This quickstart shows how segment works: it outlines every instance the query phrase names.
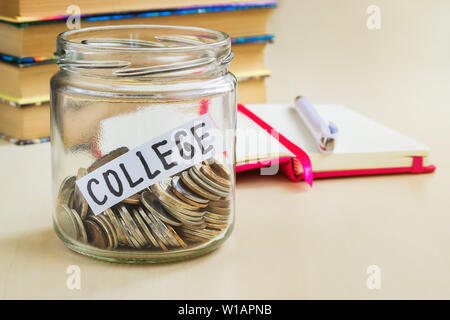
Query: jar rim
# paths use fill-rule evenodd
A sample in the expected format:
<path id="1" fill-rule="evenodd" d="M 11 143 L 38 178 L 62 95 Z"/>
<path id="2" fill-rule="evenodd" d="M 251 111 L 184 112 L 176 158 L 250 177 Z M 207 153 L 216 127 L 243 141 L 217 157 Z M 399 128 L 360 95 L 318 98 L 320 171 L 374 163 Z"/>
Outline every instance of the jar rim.
<path id="1" fill-rule="evenodd" d="M 66 31 L 61 33 L 57 36 L 58 50 L 61 48 L 79 50 L 90 50 L 111 51 L 124 53 L 128 52 L 153 53 L 173 53 L 187 51 L 193 51 L 211 49 L 231 45 L 231 40 L 228 34 L 221 31 L 206 28 L 189 26 L 160 25 L 140 24 L 135 25 L 122 25 L 104 26 L 90 27 Z M 97 31 L 124 30 L 128 29 L 143 29 L 154 30 L 163 29 L 178 30 L 186 32 L 199 32 L 211 35 L 211 37 L 215 37 L 213 42 L 208 43 L 171 47 L 142 47 L 120 46 L 93 46 L 87 43 L 73 41 L 69 38 L 79 35 Z"/>

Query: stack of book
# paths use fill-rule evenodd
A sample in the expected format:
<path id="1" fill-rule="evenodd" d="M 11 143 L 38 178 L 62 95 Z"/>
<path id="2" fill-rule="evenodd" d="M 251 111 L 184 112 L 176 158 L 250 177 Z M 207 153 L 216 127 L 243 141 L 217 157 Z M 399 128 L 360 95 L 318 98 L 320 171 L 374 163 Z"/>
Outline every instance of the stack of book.
<path id="1" fill-rule="evenodd" d="M 0 133 L 2 138 L 17 144 L 27 144 L 48 141 L 50 133 L 49 81 L 58 68 L 55 63 L 56 35 L 69 29 L 66 23 L 68 14 L 66 9 L 74 3 L 70 0 L 43 0 L 34 2 L 29 0 L 0 1 Z M 190 7 L 186 7 L 186 2 L 181 0 L 97 0 L 76 0 L 81 12 L 81 27 L 128 24 L 188 25 L 209 28 L 224 31 L 232 37 L 232 48 L 235 54 L 230 69 L 239 80 L 238 101 L 242 103 L 265 103 L 266 96 L 264 79 L 270 75 L 264 64 L 264 47 L 273 41 L 273 35 L 267 33 L 267 21 L 272 9 L 276 7 L 276 1 L 259 0 L 248 2 L 228 0 L 189 0 Z"/>

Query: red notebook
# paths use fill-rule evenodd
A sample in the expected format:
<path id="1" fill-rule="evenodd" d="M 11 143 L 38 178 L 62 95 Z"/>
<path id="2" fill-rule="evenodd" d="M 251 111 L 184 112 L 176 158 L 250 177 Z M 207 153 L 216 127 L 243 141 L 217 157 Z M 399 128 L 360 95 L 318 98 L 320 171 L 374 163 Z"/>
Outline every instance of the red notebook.
<path id="1" fill-rule="evenodd" d="M 322 118 L 333 121 L 339 129 L 339 139 L 332 154 L 325 154 L 320 152 L 308 130 L 297 113 L 293 105 L 282 104 L 238 105 L 236 158 L 237 166 L 237 172 L 256 169 L 263 170 L 260 174 L 274 174 L 278 172 L 284 173 L 292 181 L 304 180 L 311 184 L 313 179 L 350 176 L 401 173 L 420 173 L 433 172 L 436 166 L 429 164 L 429 147 L 349 109 L 339 105 L 315 105 L 316 109 Z"/>

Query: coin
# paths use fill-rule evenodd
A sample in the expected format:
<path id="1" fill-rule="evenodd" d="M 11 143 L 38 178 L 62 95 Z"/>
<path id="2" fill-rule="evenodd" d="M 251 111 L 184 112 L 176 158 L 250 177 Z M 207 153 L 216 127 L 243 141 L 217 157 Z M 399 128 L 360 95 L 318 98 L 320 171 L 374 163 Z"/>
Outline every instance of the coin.
<path id="1" fill-rule="evenodd" d="M 186 241 L 190 243 L 207 242 L 209 241 L 209 239 L 193 236 L 185 234 L 183 236 Z"/>
<path id="2" fill-rule="evenodd" d="M 56 207 L 55 220 L 61 231 L 66 236 L 75 240 L 85 242 L 85 235 L 84 228 L 80 227 L 79 224 L 81 222 L 77 213 L 72 209 L 70 209 L 67 205 L 61 204 Z"/>
<path id="3" fill-rule="evenodd" d="M 228 179 L 221 176 L 214 171 L 211 166 L 207 166 L 203 165 L 205 166 L 201 166 L 200 171 L 207 177 L 211 180 L 224 187 L 225 187 L 229 188 L 231 185 L 231 181 Z"/>
<path id="4" fill-rule="evenodd" d="M 155 196 L 149 191 L 144 191 L 141 195 L 141 200 L 145 207 L 153 214 L 159 217 L 160 219 L 168 224 L 175 226 L 180 226 L 181 222 L 177 220 L 172 216 L 167 213 L 166 211 L 157 200 Z"/>
<path id="5" fill-rule="evenodd" d="M 79 215 L 75 209 L 71 209 L 73 214 L 73 218 L 75 219 L 77 225 L 78 231 L 79 236 L 78 236 L 77 240 L 83 243 L 88 243 L 86 231 L 84 227 L 83 223 Z"/>
<path id="6" fill-rule="evenodd" d="M 137 210 L 133 208 L 132 211 L 133 217 L 137 223 L 137 224 L 140 228 L 142 233 L 146 237 L 147 243 L 151 243 L 154 247 L 159 247 L 158 243 L 149 229 L 141 216 L 143 214 L 145 215 L 145 213 L 141 207 L 138 207 Z M 141 212 L 143 213 L 139 213 L 140 212 Z"/>
<path id="7" fill-rule="evenodd" d="M 228 221 L 229 217 L 228 215 L 217 214 L 207 211 L 204 216 L 206 219 L 206 217 L 215 219 L 224 221 Z"/>
<path id="8" fill-rule="evenodd" d="M 209 228 L 221 230 L 223 230 L 227 228 L 227 224 L 215 224 L 207 222 L 206 221 L 206 226 Z"/>
<path id="9" fill-rule="evenodd" d="M 210 238 L 201 235 L 195 234 L 194 234 L 188 231 L 183 229 L 181 232 L 183 235 L 185 239 L 195 242 L 206 242 L 210 240 Z"/>
<path id="10" fill-rule="evenodd" d="M 195 193 L 202 197 L 206 198 L 210 200 L 219 200 L 220 196 L 217 195 L 209 192 L 203 188 L 201 187 L 192 180 L 188 172 L 189 171 L 183 171 L 180 177 L 185 186 Z"/>
<path id="11" fill-rule="evenodd" d="M 92 163 L 90 167 L 89 166 L 87 170 L 89 173 L 104 165 L 114 159 L 124 154 L 130 150 L 126 147 L 120 147 L 116 149 L 103 156 Z"/>
<path id="12" fill-rule="evenodd" d="M 177 197 L 186 202 L 199 208 L 204 208 L 208 206 L 207 202 L 206 204 L 197 203 L 187 198 L 181 194 L 175 189 L 172 186 L 171 190 Z"/>
<path id="13" fill-rule="evenodd" d="M 73 216 L 71 209 L 69 209 L 66 205 L 62 204 L 61 204 L 57 206 L 55 214 L 55 219 L 62 232 L 67 236 L 77 240 L 78 236 L 78 229 L 77 224 L 75 220 L 72 216 Z"/>
<path id="14" fill-rule="evenodd" d="M 225 179 L 229 181 L 230 181 L 231 177 L 229 170 L 223 165 L 218 161 L 214 159 L 211 159 L 211 161 L 209 161 L 209 166 L 213 169 L 216 174 Z"/>
<path id="15" fill-rule="evenodd" d="M 171 179 L 169 178 L 154 184 L 151 187 L 151 189 L 161 202 L 167 203 L 167 204 L 183 208 L 190 210 L 198 210 L 198 207 L 189 204 L 181 200 L 172 193 L 170 189 Z"/>
<path id="16" fill-rule="evenodd" d="M 116 232 L 115 229 L 112 224 L 107 215 L 103 214 L 100 214 L 96 217 L 98 218 L 102 221 L 104 225 L 107 229 L 108 230 L 107 234 L 110 234 L 111 238 L 111 245 L 110 247 L 114 249 L 118 247 L 119 243 L 119 240 Z"/>
<path id="17" fill-rule="evenodd" d="M 58 191 L 58 194 L 60 194 L 62 193 L 64 189 L 69 189 L 69 190 L 73 189 L 73 188 L 76 178 L 75 176 L 69 176 L 65 178 L 64 178 L 60 185 L 60 187 Z"/>
<path id="18" fill-rule="evenodd" d="M 223 224 L 227 225 L 227 220 L 220 219 L 216 219 L 212 217 L 208 216 L 204 218 L 206 223 L 208 223 Z"/>
<path id="19" fill-rule="evenodd" d="M 182 239 L 176 232 L 172 226 L 168 225 L 167 224 L 167 228 L 172 232 L 173 236 L 174 236 L 181 246 L 181 247 L 185 248 L 189 247 L 187 245 Z"/>
<path id="20" fill-rule="evenodd" d="M 76 178 L 75 176 L 71 176 L 64 179 L 61 185 L 56 202 L 57 205 L 62 204 L 68 206 L 69 204 L 70 198 L 74 188 Z"/>
<path id="21" fill-rule="evenodd" d="M 111 232 L 106 225 L 99 216 L 92 215 L 94 216 L 89 217 L 89 220 L 94 221 L 102 230 L 107 239 L 107 247 L 105 248 L 109 249 L 113 248 L 113 244 L 114 245 L 112 236 Z"/>
<path id="22" fill-rule="evenodd" d="M 128 210 L 128 216 L 131 217 L 131 221 L 133 226 L 133 229 L 130 230 L 136 240 L 137 239 L 140 243 L 144 243 L 143 247 L 149 246 L 152 244 L 150 239 L 147 239 L 138 223 L 131 213 L 130 213 L 132 209 L 131 207 L 129 211 L 127 207 L 125 207 L 121 209 L 124 210 Z"/>
<path id="23" fill-rule="evenodd" d="M 188 215 L 182 212 L 175 209 L 175 208 L 167 206 L 163 204 L 164 208 L 173 216 L 178 220 L 183 223 L 187 223 L 203 221 L 203 217 L 204 215 L 202 211 L 202 214 L 198 216 L 194 216 Z"/>
<path id="24" fill-rule="evenodd" d="M 122 226 L 118 219 L 114 213 L 111 208 L 104 210 L 104 213 L 109 219 L 115 231 L 118 238 L 120 244 L 126 245 L 128 244 L 128 240 L 126 236 Z"/>
<path id="25" fill-rule="evenodd" d="M 165 238 L 170 244 L 173 247 L 180 247 L 180 244 L 174 236 L 173 234 L 164 223 L 162 223 L 161 228 L 163 230 L 163 234 Z"/>
<path id="26" fill-rule="evenodd" d="M 164 244 L 163 242 L 162 244 L 162 241 L 158 239 L 158 243 L 159 245 L 162 249 L 162 250 L 166 252 L 169 251 L 168 249 Z"/>
<path id="27" fill-rule="evenodd" d="M 214 207 L 229 208 L 230 206 L 230 200 L 228 199 L 221 199 L 214 201 L 210 201 L 209 204 L 210 207 Z"/>
<path id="28" fill-rule="evenodd" d="M 183 213 L 163 204 L 164 208 L 173 216 L 179 221 L 183 224 L 193 224 L 195 225 L 200 224 L 201 221 L 204 221 L 203 216 L 204 215 L 198 216 L 190 216 Z"/>
<path id="29" fill-rule="evenodd" d="M 118 212 L 117 216 L 118 220 L 120 223 L 124 232 L 125 236 L 127 240 L 127 243 L 129 247 L 139 249 L 141 248 L 141 244 L 136 240 L 131 232 L 126 225 L 120 214 Z"/>
<path id="30" fill-rule="evenodd" d="M 108 240 L 101 227 L 94 221 L 90 219 L 88 219 L 84 221 L 84 225 L 86 230 L 87 235 L 89 244 L 101 249 L 106 249 L 108 246 Z"/>
<path id="31" fill-rule="evenodd" d="M 202 162 L 203 165 L 208 165 L 208 166 L 214 163 L 215 159 L 214 161 L 214 158 L 210 158 L 208 159 L 207 159 L 203 161 Z"/>
<path id="32" fill-rule="evenodd" d="M 203 221 L 203 223 L 198 225 L 196 225 L 184 224 L 181 228 L 180 226 L 180 230 L 186 229 L 197 230 L 201 230 L 205 228 L 206 228 L 206 222 Z"/>
<path id="33" fill-rule="evenodd" d="M 230 190 L 230 187 L 225 187 L 219 184 L 215 181 L 207 177 L 201 170 L 202 167 L 206 167 L 207 166 L 195 165 L 191 168 L 194 172 L 195 172 L 197 176 L 212 188 L 222 191 L 228 194 Z"/>
<path id="34" fill-rule="evenodd" d="M 204 218 L 203 216 L 199 217 L 193 217 L 185 215 L 183 215 L 183 214 L 176 212 L 171 213 L 174 214 L 182 223 L 184 225 L 188 224 L 189 225 L 200 225 L 203 221 L 204 223 Z"/>
<path id="35" fill-rule="evenodd" d="M 163 250 L 166 251 L 168 250 L 166 246 L 167 245 L 171 246 L 170 245 L 168 241 L 165 238 L 161 229 L 160 228 L 159 224 L 158 224 L 156 216 L 151 213 L 152 212 L 147 212 L 147 215 L 151 221 L 150 227 L 152 231 L 156 238 L 156 239 Z"/>
<path id="36" fill-rule="evenodd" d="M 206 228 L 199 230 L 184 228 L 183 231 L 190 234 L 213 238 L 219 235 L 220 235 L 221 232 L 217 230 L 214 230 Z"/>
<path id="37" fill-rule="evenodd" d="M 229 215 L 230 211 L 230 208 L 226 208 L 211 206 L 209 206 L 205 209 L 208 211 L 213 213 L 225 215 Z"/>
<path id="38" fill-rule="evenodd" d="M 128 204 L 136 205 L 140 204 L 141 199 L 141 195 L 138 193 L 137 193 L 121 201 Z"/>
<path id="39" fill-rule="evenodd" d="M 75 203 L 75 192 L 73 189 L 70 193 L 69 199 L 68 202 L 68 207 L 71 208 L 75 209 L 76 208 Z"/>
<path id="40" fill-rule="evenodd" d="M 194 202 L 194 205 L 198 206 L 202 205 L 206 205 L 211 201 L 207 199 L 199 196 L 185 187 L 185 186 L 181 180 L 180 176 L 175 176 L 173 177 L 172 178 L 172 190 L 175 191 L 177 196 L 182 195 L 181 199 L 188 199 L 193 202 Z"/>
<path id="41" fill-rule="evenodd" d="M 125 206 L 126 205 L 120 205 L 118 209 L 118 211 L 127 229 L 131 234 L 136 241 L 143 247 L 147 246 L 147 242 L 142 234 Z"/>
<path id="42" fill-rule="evenodd" d="M 149 232 L 149 237 L 153 245 L 156 247 L 159 247 L 159 244 L 157 235 L 155 235 L 155 233 L 151 231 L 151 225 L 154 224 L 154 223 L 150 217 L 148 216 L 152 214 L 150 212 L 143 207 L 139 207 L 138 210 L 138 212 L 145 223 Z M 151 234 L 153 238 L 150 238 L 150 236 Z"/>
<path id="43" fill-rule="evenodd" d="M 80 217 L 83 219 L 85 219 L 87 215 L 88 209 L 88 204 L 83 195 L 79 189 L 77 184 L 75 182 L 75 201 L 77 204 L 77 208 L 79 209 Z M 76 180 L 78 180 L 85 176 L 87 174 L 87 170 L 84 168 L 79 168 L 77 173 Z"/>
<path id="44" fill-rule="evenodd" d="M 179 244 L 167 227 L 157 216 L 153 216 L 157 226 L 161 232 L 162 235 L 170 247 L 171 246 L 180 246 Z"/>
<path id="45" fill-rule="evenodd" d="M 195 243 L 210 241 L 221 234 L 228 227 L 231 201 L 231 183 L 230 176 L 226 168 L 215 159 L 210 159 L 202 164 L 197 164 L 179 174 L 158 182 L 150 187 L 127 198 L 98 215 L 94 215 L 76 184 L 76 180 L 80 179 L 90 172 L 127 152 L 129 148 L 121 147 L 96 160 L 88 169 L 79 168 L 76 176 L 67 177 L 61 184 L 57 200 L 60 205 L 55 214 L 55 221 L 63 234 L 75 240 L 90 244 L 101 249 L 115 249 L 120 246 L 126 246 L 135 249 L 139 249 L 147 247 L 158 248 L 165 252 L 179 248 L 188 248 Z"/>
<path id="46" fill-rule="evenodd" d="M 162 202 L 160 204 L 170 213 L 173 215 L 173 211 L 177 211 L 176 212 L 185 216 L 187 216 L 187 218 L 192 217 L 201 217 L 203 216 L 205 211 L 204 210 L 194 211 L 186 209 Z"/>
<path id="47" fill-rule="evenodd" d="M 195 183 L 204 189 L 213 194 L 215 194 L 219 196 L 220 197 L 225 197 L 229 195 L 229 193 L 215 188 L 201 179 L 196 173 L 193 168 L 188 169 L 189 175 Z"/>

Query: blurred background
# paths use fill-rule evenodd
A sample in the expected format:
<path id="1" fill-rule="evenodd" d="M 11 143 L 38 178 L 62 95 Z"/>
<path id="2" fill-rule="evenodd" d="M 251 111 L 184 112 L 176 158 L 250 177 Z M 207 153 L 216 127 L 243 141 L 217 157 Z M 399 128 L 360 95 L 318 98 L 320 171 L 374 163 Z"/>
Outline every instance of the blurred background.
<path id="1" fill-rule="evenodd" d="M 281 0 L 271 16 L 268 29 L 276 35 L 274 44 L 267 47 L 266 59 L 268 68 L 272 70 L 272 75 L 267 80 L 268 101 L 289 103 L 299 93 L 305 94 L 315 103 L 333 103 L 345 105 L 409 136 L 431 147 L 431 160 L 438 168 L 434 181 L 433 193 L 444 198 L 449 186 L 448 179 L 450 172 L 447 165 L 450 154 L 448 147 L 450 135 L 448 131 L 450 78 L 450 1 L 436 0 L 429 2 L 417 0 L 376 1 L 358 0 L 328 0 L 306 1 Z M 381 29 L 367 29 L 367 21 L 371 15 L 367 13 L 367 8 L 373 4 L 380 8 Z M 429 210 L 433 208 L 430 201 Z"/>
<path id="2" fill-rule="evenodd" d="M 449 113 L 447 92 L 450 88 L 450 2 L 445 0 L 427 2 L 418 0 L 375 0 L 328 0 L 306 1 L 281 0 L 271 16 L 268 29 L 276 35 L 274 44 L 267 47 L 266 64 L 272 71 L 271 77 L 267 79 L 268 101 L 288 103 L 299 93 L 306 94 L 314 103 L 336 103 L 346 105 L 431 146 L 434 155 L 443 152 L 442 156 L 449 154 L 446 147 L 449 134 L 445 128 Z M 380 14 L 380 29 L 369 29 L 366 24 L 371 15 L 366 10 L 373 5 L 379 6 Z"/>
<path id="3" fill-rule="evenodd" d="M 0 2 L 0 133 L 9 143 L 26 144 L 49 140 L 49 92 L 48 79 L 58 70 L 53 56 L 56 46 L 55 39 L 57 34 L 72 28 L 117 24 L 181 24 L 207 27 L 225 31 L 232 37 L 235 57 L 230 70 L 239 78 L 239 103 L 291 103 L 297 94 L 304 94 L 314 103 L 331 103 L 344 104 L 429 145 L 436 150 L 445 150 L 442 137 L 446 137 L 447 92 L 450 87 L 450 41 L 448 37 L 450 2 L 446 0 L 435 0 L 428 2 L 417 0 L 314 0 L 259 0 L 250 2 L 230 0 L 108 1 L 67 0 L 59 1 L 46 1 L 40 4 L 22 0 Z M 423 122 L 436 124 L 431 132 Z"/>

